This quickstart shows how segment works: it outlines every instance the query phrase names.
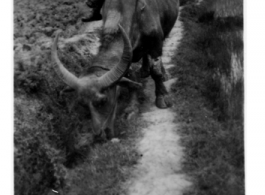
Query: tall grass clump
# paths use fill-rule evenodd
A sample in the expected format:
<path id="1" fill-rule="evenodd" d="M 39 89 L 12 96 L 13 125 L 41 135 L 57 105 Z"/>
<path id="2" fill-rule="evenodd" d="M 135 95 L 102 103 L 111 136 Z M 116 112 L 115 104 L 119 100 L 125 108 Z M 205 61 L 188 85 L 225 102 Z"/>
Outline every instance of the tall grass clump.
<path id="1" fill-rule="evenodd" d="M 172 74 L 179 78 L 172 88 L 175 100 L 177 105 L 175 109 L 179 116 L 176 120 L 182 123 L 181 134 L 183 135 L 182 142 L 185 147 L 185 161 L 183 164 L 184 170 L 190 175 L 193 180 L 193 187 L 185 194 L 201 194 L 205 195 L 216 194 L 225 195 L 229 194 L 238 195 L 244 195 L 244 135 L 243 128 L 244 114 L 243 110 L 244 100 L 243 51 L 243 24 L 242 5 L 234 4 L 224 1 L 220 1 L 204 0 L 200 5 L 192 4 L 186 5 L 182 10 L 180 19 L 183 23 L 184 31 L 182 40 L 178 48 L 175 59 L 176 67 L 172 70 Z M 222 4 L 222 9 L 217 6 Z M 225 13 L 220 12 L 223 9 Z"/>

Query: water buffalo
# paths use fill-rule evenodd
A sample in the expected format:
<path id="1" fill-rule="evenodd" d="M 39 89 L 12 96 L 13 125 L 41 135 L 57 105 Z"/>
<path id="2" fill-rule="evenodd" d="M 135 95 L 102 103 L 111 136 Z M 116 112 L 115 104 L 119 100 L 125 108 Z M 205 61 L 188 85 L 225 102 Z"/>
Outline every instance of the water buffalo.
<path id="1" fill-rule="evenodd" d="M 58 58 L 57 51 L 57 44 L 59 35 L 57 33 L 52 50 L 52 57 L 56 63 L 54 67 L 57 73 L 64 82 L 78 93 L 80 99 L 88 105 L 91 113 L 94 132 L 105 138 L 107 131 L 111 138 L 114 136 L 114 123 L 117 107 L 117 98 L 119 89 L 118 85 L 125 86 L 137 86 L 139 84 L 123 76 L 128 72 L 132 62 L 139 62 L 142 58 L 142 66 L 139 72 L 140 77 L 148 77 L 150 74 L 155 83 L 155 91 L 156 99 L 155 103 L 158 108 L 167 108 L 171 106 L 171 101 L 163 82 L 165 78 L 165 71 L 161 61 L 163 41 L 173 27 L 178 15 L 179 0 L 105 0 L 101 10 L 103 22 L 101 45 L 98 53 L 92 61 L 92 65 L 84 75 L 77 77 L 66 69 Z"/>

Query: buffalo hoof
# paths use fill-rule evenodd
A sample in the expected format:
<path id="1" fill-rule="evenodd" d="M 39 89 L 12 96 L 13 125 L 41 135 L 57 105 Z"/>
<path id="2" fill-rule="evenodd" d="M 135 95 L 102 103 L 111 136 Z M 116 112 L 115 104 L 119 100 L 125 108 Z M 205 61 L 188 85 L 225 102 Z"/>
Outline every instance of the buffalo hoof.
<path id="1" fill-rule="evenodd" d="M 149 70 L 145 70 L 141 68 L 136 72 L 138 78 L 146 78 L 150 76 L 150 71 Z"/>
<path id="2" fill-rule="evenodd" d="M 172 105 L 172 101 L 170 97 L 168 96 L 170 95 L 160 95 L 162 96 L 158 96 L 157 95 L 156 100 L 155 102 L 157 107 L 161 109 L 165 109 L 171 107 Z"/>
<path id="3" fill-rule="evenodd" d="M 132 105 L 131 105 L 127 107 L 124 111 L 123 118 L 126 118 L 124 119 L 129 120 L 134 116 L 139 113 L 139 109 L 136 104 Z"/>

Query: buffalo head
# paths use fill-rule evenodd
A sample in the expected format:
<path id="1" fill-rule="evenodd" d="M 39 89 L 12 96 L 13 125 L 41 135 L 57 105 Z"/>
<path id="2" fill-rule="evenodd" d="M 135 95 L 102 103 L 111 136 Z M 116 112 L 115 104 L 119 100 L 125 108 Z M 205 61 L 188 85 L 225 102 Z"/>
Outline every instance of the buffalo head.
<path id="1" fill-rule="evenodd" d="M 58 38 L 60 33 L 57 33 L 52 49 L 52 59 L 56 62 L 54 66 L 56 72 L 63 81 L 70 87 L 75 90 L 78 94 L 78 98 L 89 107 L 91 113 L 92 121 L 92 127 L 96 135 L 102 135 L 104 139 L 106 130 L 110 132 L 110 137 L 112 137 L 114 133 L 113 130 L 114 121 L 116 113 L 117 106 L 117 102 L 118 90 L 117 84 L 129 82 L 130 83 L 135 83 L 123 77 L 128 70 L 130 66 L 132 57 L 132 47 L 128 36 L 121 25 L 119 25 L 119 29 L 120 29 L 124 47 L 123 52 L 118 63 L 114 65 L 108 66 L 112 69 L 107 69 L 105 65 L 104 67 L 96 66 L 94 67 L 95 71 L 87 75 L 81 77 L 77 77 L 66 69 L 60 60 L 57 53 L 57 48 Z M 97 74 L 100 72 L 102 74 Z"/>

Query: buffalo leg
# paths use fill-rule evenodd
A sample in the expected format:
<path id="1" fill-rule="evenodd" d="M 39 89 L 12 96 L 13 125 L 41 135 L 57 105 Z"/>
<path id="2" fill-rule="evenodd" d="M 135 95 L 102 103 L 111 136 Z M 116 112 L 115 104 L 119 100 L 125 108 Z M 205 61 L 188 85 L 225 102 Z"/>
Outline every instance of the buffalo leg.
<path id="1" fill-rule="evenodd" d="M 144 55 L 142 59 L 142 64 L 141 68 L 137 71 L 137 76 L 140 78 L 148 78 L 146 77 L 150 76 L 150 65 L 151 67 L 150 63 L 150 59 L 148 58 L 151 58 L 147 55 Z"/>
<path id="2" fill-rule="evenodd" d="M 142 66 L 138 72 L 137 71 L 137 76 L 141 78 L 148 78 L 146 77 L 150 76 L 150 68 L 152 67 L 156 74 L 161 75 L 162 75 L 163 81 L 167 81 L 168 79 L 168 77 L 166 73 L 165 68 L 164 68 L 160 57 L 153 59 L 148 55 L 145 55 L 142 60 Z"/>
<path id="3" fill-rule="evenodd" d="M 157 31 L 157 32 L 152 34 L 155 34 L 155 36 L 152 36 L 147 39 L 149 42 L 145 44 L 149 44 L 149 51 L 148 53 L 150 57 L 149 58 L 149 65 L 153 74 L 154 74 L 162 78 L 163 82 L 164 81 L 168 80 L 165 69 L 164 69 L 162 61 L 162 57 L 163 39 L 163 33 L 158 30 Z"/>
<path id="4" fill-rule="evenodd" d="M 172 101 L 163 83 L 164 77 L 163 79 L 163 74 L 159 74 L 161 73 L 156 70 L 157 69 L 151 68 L 151 76 L 155 83 L 155 90 L 156 98 L 155 103 L 157 107 L 163 109 L 163 108 L 167 108 L 172 106 Z"/>
<path id="5" fill-rule="evenodd" d="M 152 67 L 154 74 L 159 75 L 163 78 L 162 79 L 164 82 L 168 80 L 169 78 L 163 65 L 161 56 L 159 56 L 159 57 L 151 59 L 150 62 L 151 60 L 150 65 L 151 63 L 150 67 Z"/>
<path id="6" fill-rule="evenodd" d="M 172 104 L 170 97 L 163 83 L 163 82 L 167 80 L 166 72 L 163 66 L 162 61 L 162 53 L 163 41 L 162 36 L 157 36 L 150 40 L 150 43 L 152 43 L 152 47 L 149 52 L 150 56 L 150 72 L 151 76 L 155 83 L 155 89 L 156 99 L 155 103 L 157 107 L 162 109 L 170 107 Z"/>
<path id="7" fill-rule="evenodd" d="M 150 70 L 151 76 L 155 83 L 155 90 L 156 98 L 155 103 L 157 107 L 163 109 L 163 108 L 167 108 L 172 106 L 172 102 L 164 85 L 163 82 L 167 80 L 167 78 L 165 70 L 163 66 L 161 56 L 155 58 L 153 57 L 151 57 L 151 68 Z"/>

